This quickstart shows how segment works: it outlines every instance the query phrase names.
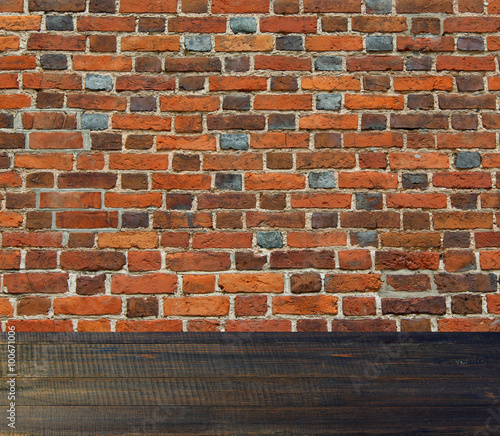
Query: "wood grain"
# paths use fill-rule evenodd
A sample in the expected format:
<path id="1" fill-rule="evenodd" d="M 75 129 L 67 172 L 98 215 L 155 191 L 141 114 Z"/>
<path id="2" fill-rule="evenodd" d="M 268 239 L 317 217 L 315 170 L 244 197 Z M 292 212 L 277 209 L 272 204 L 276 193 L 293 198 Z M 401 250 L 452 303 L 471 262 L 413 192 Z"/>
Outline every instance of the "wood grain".
<path id="1" fill-rule="evenodd" d="M 472 434 L 485 429 L 488 417 L 497 416 L 500 404 L 500 334 L 488 333 L 434 334 L 326 334 L 240 333 L 206 334 L 176 333 L 154 334 L 17 333 L 17 435 L 140 435 L 334 435 L 377 434 L 390 435 L 413 434 Z M 0 405 L 4 410 L 7 403 L 6 351 L 1 366 Z M 0 343 L 5 346 L 7 335 L 1 334 Z M 490 418 L 490 427 L 500 425 Z M 0 434 L 9 434 L 5 424 Z"/>

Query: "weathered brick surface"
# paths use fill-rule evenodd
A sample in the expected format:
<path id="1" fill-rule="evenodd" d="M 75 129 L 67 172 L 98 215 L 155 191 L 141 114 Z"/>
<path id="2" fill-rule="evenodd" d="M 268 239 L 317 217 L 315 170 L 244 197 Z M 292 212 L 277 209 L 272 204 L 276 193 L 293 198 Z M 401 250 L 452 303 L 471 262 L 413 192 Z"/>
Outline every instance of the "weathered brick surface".
<path id="1" fill-rule="evenodd" d="M 489 331 L 499 330 L 500 216 L 499 94 L 500 2 L 468 0 L 49 0 L 0 0 L 0 282 L 5 296 L 0 306 L 1 330 L 10 323 L 20 330 L 43 331 Z"/>

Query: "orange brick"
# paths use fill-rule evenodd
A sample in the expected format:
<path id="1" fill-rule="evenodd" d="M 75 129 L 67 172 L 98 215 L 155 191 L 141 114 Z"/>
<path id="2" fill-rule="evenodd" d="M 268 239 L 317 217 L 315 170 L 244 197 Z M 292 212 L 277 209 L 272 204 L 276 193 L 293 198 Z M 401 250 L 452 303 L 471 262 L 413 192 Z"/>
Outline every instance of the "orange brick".
<path id="1" fill-rule="evenodd" d="M 165 316 L 219 316 L 228 315 L 229 311 L 229 298 L 221 296 L 204 296 L 200 297 L 184 297 L 164 298 L 164 312 Z"/>

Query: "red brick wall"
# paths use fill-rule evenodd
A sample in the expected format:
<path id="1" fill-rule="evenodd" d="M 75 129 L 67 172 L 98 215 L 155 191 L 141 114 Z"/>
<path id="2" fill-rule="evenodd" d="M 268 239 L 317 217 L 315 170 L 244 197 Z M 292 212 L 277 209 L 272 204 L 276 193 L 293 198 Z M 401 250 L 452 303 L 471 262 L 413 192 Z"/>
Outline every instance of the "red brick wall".
<path id="1" fill-rule="evenodd" d="M 3 294 L 0 303 L 3 330 L 12 323 L 20 330 L 95 331 L 198 331 L 215 330 L 322 331 L 499 330 L 498 270 L 500 266 L 498 129 L 500 0 L 460 0 L 89 0 L 0 0 L 0 169 L 2 246 L 0 254 Z"/>

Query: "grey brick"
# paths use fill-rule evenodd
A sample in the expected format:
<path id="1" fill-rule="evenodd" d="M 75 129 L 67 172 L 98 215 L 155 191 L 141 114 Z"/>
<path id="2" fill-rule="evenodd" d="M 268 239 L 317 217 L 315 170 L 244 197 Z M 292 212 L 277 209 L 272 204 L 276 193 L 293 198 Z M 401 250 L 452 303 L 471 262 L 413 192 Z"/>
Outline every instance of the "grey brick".
<path id="1" fill-rule="evenodd" d="M 390 0 L 365 0 L 366 8 L 367 13 L 378 14 L 387 14 L 391 13 L 392 7 L 392 1 Z"/>
<path id="2" fill-rule="evenodd" d="M 104 130 L 108 128 L 108 116 L 104 114 L 82 114 L 82 130 Z"/>
<path id="3" fill-rule="evenodd" d="M 465 169 L 476 168 L 481 165 L 481 155 L 477 152 L 460 152 L 456 154 L 455 163 L 455 167 L 461 169 Z"/>
<path id="4" fill-rule="evenodd" d="M 268 122 L 269 130 L 295 130 L 295 114 L 270 114 Z"/>
<path id="5" fill-rule="evenodd" d="M 68 15 L 58 15 L 54 16 L 46 16 L 46 29 L 54 31 L 70 31 L 74 29 L 72 16 Z"/>
<path id="6" fill-rule="evenodd" d="M 235 33 L 255 33 L 257 29 L 257 24 L 255 18 L 251 17 L 232 17 L 230 20 L 230 24 L 231 30 Z"/>
<path id="7" fill-rule="evenodd" d="M 122 213 L 122 226 L 125 228 L 131 228 L 148 227 L 149 223 L 148 212 L 134 212 L 130 213 Z"/>
<path id="8" fill-rule="evenodd" d="M 257 245 L 262 248 L 266 248 L 268 249 L 275 248 L 279 248 L 283 247 L 283 237 L 281 232 L 275 231 L 268 232 L 257 232 Z"/>
<path id="9" fill-rule="evenodd" d="M 427 174 L 421 173 L 410 173 L 402 175 L 402 183 L 404 189 L 427 189 L 428 185 L 428 181 Z"/>
<path id="10" fill-rule="evenodd" d="M 419 57 L 409 57 L 407 60 L 406 67 L 407 71 L 427 71 L 431 70 L 432 66 L 432 58 L 428 56 L 423 56 Z"/>
<path id="11" fill-rule="evenodd" d="M 335 172 L 313 172 L 309 174 L 309 187 L 318 189 L 327 188 L 335 188 Z"/>
<path id="12" fill-rule="evenodd" d="M 144 96 L 142 97 L 131 97 L 130 104 L 130 111 L 156 111 L 156 98 L 152 96 Z"/>
<path id="13" fill-rule="evenodd" d="M 342 58 L 337 56 L 319 56 L 315 61 L 315 69 L 319 71 L 342 71 Z"/>
<path id="14" fill-rule="evenodd" d="M 112 77 L 98 74 L 87 74 L 85 84 L 86 89 L 98 91 L 109 91 L 113 90 L 113 86 Z"/>
<path id="15" fill-rule="evenodd" d="M 367 35 L 366 40 L 366 47 L 367 51 L 393 51 L 393 41 L 392 36 Z"/>
<path id="16" fill-rule="evenodd" d="M 338 217 L 338 212 L 313 212 L 311 222 L 312 228 L 333 228 L 337 227 Z"/>
<path id="17" fill-rule="evenodd" d="M 361 210 L 381 210 L 383 205 L 383 199 L 382 194 L 378 193 L 356 193 L 356 209 Z"/>
<path id="18" fill-rule="evenodd" d="M 298 51 L 303 50 L 303 40 L 302 36 L 294 35 L 289 35 L 285 36 L 276 38 L 276 49 L 279 50 L 294 51 Z"/>
<path id="19" fill-rule="evenodd" d="M 350 235 L 351 235 L 351 244 L 360 246 L 361 247 L 374 246 L 378 246 L 377 231 L 368 231 L 362 232 L 364 231 L 355 232 L 357 231 L 352 231 Z"/>
<path id="20" fill-rule="evenodd" d="M 62 54 L 45 54 L 41 56 L 41 62 L 42 68 L 50 70 L 64 70 L 68 68 L 67 56 Z"/>
<path id="21" fill-rule="evenodd" d="M 210 35 L 196 35 L 192 36 L 186 36 L 185 42 L 185 46 L 186 50 L 200 52 L 204 52 L 211 51 L 211 40 Z"/>
<path id="22" fill-rule="evenodd" d="M 234 174 L 221 173 L 217 174 L 216 173 L 215 184 L 216 189 L 227 190 L 242 191 L 242 178 L 241 174 Z"/>
<path id="23" fill-rule="evenodd" d="M 316 96 L 316 106 L 318 110 L 340 110 L 342 102 L 342 96 L 339 94 L 321 94 Z"/>
<path id="24" fill-rule="evenodd" d="M 250 96 L 229 95 L 224 97 L 223 102 L 223 109 L 228 110 L 250 110 Z"/>
<path id="25" fill-rule="evenodd" d="M 220 134 L 220 145 L 222 149 L 248 150 L 249 146 L 249 142 L 247 134 Z"/>
<path id="26" fill-rule="evenodd" d="M 482 37 L 476 36 L 467 36 L 465 37 L 458 37 L 457 46 L 458 50 L 469 51 L 484 51 L 484 41 Z"/>

